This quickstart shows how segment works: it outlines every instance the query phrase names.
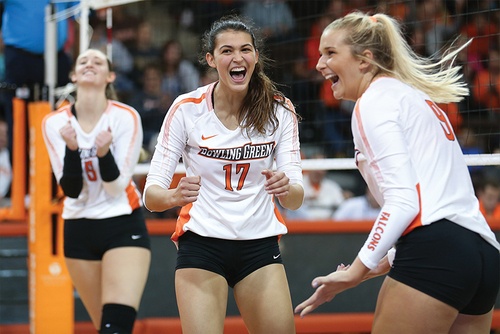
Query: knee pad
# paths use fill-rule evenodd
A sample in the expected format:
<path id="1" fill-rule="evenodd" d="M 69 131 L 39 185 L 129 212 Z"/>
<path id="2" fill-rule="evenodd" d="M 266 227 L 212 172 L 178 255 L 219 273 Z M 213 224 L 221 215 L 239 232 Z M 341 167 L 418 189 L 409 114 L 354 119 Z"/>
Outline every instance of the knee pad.
<path id="1" fill-rule="evenodd" d="M 102 311 L 102 315 L 100 328 L 99 333 L 102 334 L 131 334 L 132 332 L 137 312 L 133 307 L 121 304 L 104 304 Z"/>

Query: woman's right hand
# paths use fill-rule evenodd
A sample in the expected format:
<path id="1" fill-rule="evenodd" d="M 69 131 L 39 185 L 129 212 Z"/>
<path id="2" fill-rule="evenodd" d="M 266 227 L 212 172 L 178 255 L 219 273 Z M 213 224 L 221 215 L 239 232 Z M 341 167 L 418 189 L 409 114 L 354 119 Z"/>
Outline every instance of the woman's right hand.
<path id="1" fill-rule="evenodd" d="M 78 144 L 76 136 L 76 132 L 69 121 L 68 122 L 68 123 L 59 130 L 60 133 L 67 146 L 70 150 L 74 151 L 78 149 Z"/>
<path id="2" fill-rule="evenodd" d="M 189 203 L 195 202 L 199 194 L 199 191 L 201 187 L 201 176 L 187 176 L 181 178 L 174 192 L 173 197 L 178 206 L 183 206 Z"/>

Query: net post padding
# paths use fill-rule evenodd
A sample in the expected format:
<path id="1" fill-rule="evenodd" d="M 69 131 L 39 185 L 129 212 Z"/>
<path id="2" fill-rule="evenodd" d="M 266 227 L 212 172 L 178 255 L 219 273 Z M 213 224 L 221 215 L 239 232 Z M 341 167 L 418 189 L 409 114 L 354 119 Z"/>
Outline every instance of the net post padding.
<path id="1" fill-rule="evenodd" d="M 26 219 L 26 213 L 24 200 L 26 193 L 26 125 L 26 102 L 21 99 L 15 98 L 12 100 L 13 108 L 13 141 L 12 145 L 13 149 L 12 156 L 12 167 L 11 198 L 11 203 L 10 207 L 0 209 L 0 222 L 4 220 L 16 220 L 22 221 Z"/>
<path id="2" fill-rule="evenodd" d="M 62 206 L 52 199 L 52 172 L 49 158 L 42 135 L 42 123 L 44 116 L 52 111 L 49 102 L 33 102 L 28 104 L 30 149 L 30 194 L 28 240 L 29 306 L 30 334 L 38 333 L 65 334 L 74 332 L 74 309 L 73 286 L 68 272 L 65 265 L 63 251 L 63 226 L 60 213 Z"/>

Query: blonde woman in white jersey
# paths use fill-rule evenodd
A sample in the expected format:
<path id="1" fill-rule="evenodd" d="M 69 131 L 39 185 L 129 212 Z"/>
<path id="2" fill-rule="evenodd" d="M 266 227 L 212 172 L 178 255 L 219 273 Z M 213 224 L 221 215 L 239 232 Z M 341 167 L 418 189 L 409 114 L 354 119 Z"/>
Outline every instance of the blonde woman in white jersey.
<path id="1" fill-rule="evenodd" d="M 43 121 L 43 133 L 55 177 L 66 196 L 62 216 L 64 220 L 64 247 L 66 262 L 71 278 L 94 325 L 100 333 L 132 333 L 137 312 L 148 275 L 150 260 L 150 241 L 143 216 L 140 194 L 132 180 L 133 171 L 137 163 L 142 143 L 142 128 L 139 114 L 130 106 L 117 102 L 112 85 L 115 75 L 105 54 L 97 50 L 89 49 L 80 54 L 70 79 L 77 85 L 76 102 L 48 115 Z"/>
<path id="2" fill-rule="evenodd" d="M 274 201 L 278 200 L 282 206 L 292 210 L 300 207 L 304 197 L 301 174 L 297 116 L 290 101 L 283 96 L 263 71 L 264 56 L 259 53 L 259 41 L 250 25 L 238 17 L 226 17 L 214 23 L 202 40 L 204 58 L 209 66 L 216 69 L 219 77 L 218 81 L 178 97 L 168 112 L 160 132 L 144 191 L 145 207 L 153 211 L 161 211 L 177 206 L 182 207 L 172 239 L 178 246 L 175 285 L 178 309 L 184 334 L 223 333 L 229 285 L 232 289 L 241 315 L 250 333 L 290 334 L 295 332 L 293 309 L 287 280 L 278 244 L 279 236 L 286 233 L 287 229 Z M 175 189 L 169 189 L 170 182 L 181 157 L 187 172 Z"/>
<path id="3" fill-rule="evenodd" d="M 480 212 L 467 168 L 454 132 L 445 114 L 435 103 L 459 102 L 468 91 L 452 61 L 462 47 L 452 51 L 436 64 L 417 56 L 406 43 L 397 21 L 384 14 L 369 15 L 354 12 L 331 23 L 323 32 L 320 42 L 320 58 L 316 68 L 327 80 L 331 80 L 334 98 L 355 101 L 352 124 L 357 166 L 381 206 L 381 211 L 365 243 L 351 265 L 323 277 L 314 278 L 312 284 L 316 291 L 311 297 L 296 307 L 296 312 L 303 316 L 309 313 L 341 292 L 356 286 L 365 279 L 389 271 L 379 293 L 372 330 L 374 334 L 407 333 L 464 333 L 485 334 L 490 332 L 492 314 L 499 286 L 500 267 L 499 244 Z M 395 244 L 395 256 L 390 269 L 386 255 Z"/>

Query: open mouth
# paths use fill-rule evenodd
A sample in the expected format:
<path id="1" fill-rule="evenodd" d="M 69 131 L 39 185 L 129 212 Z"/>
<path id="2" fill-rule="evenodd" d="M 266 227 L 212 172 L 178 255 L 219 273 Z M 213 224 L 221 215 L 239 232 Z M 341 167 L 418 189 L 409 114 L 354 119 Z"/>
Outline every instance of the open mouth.
<path id="1" fill-rule="evenodd" d="M 339 76 L 337 75 L 332 75 L 334 74 L 330 75 L 327 77 L 326 78 L 326 79 L 331 81 L 333 83 L 331 84 L 336 84 L 339 80 Z"/>
<path id="2" fill-rule="evenodd" d="M 325 80 L 329 80 L 335 85 L 339 80 L 340 79 L 338 75 L 334 74 L 329 74 L 325 76 Z"/>
<path id="3" fill-rule="evenodd" d="M 230 71 L 230 76 L 236 81 L 240 81 L 244 79 L 247 71 L 246 70 L 244 67 L 238 67 L 240 68 L 235 68 L 231 70 Z"/>

